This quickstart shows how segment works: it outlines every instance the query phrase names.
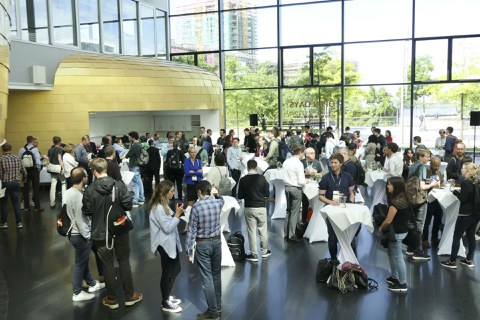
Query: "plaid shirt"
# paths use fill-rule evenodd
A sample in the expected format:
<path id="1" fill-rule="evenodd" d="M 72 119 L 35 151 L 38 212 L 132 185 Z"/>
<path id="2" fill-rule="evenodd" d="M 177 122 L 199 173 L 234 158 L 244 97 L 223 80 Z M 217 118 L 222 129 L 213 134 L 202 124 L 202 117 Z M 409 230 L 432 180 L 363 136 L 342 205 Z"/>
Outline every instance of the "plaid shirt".
<path id="1" fill-rule="evenodd" d="M 22 162 L 19 157 L 10 153 L 7 153 L 0 157 L 0 180 L 5 183 L 5 182 L 20 181 L 22 180 L 22 176 L 26 177 L 27 174 Z"/>
<path id="2" fill-rule="evenodd" d="M 210 238 L 220 236 L 221 231 L 220 224 L 220 217 L 222 208 L 224 204 L 224 199 L 217 199 L 211 196 L 206 196 L 195 203 L 192 208 L 188 225 L 188 231 L 186 239 L 187 254 L 191 256 L 194 243 L 196 238 Z"/>

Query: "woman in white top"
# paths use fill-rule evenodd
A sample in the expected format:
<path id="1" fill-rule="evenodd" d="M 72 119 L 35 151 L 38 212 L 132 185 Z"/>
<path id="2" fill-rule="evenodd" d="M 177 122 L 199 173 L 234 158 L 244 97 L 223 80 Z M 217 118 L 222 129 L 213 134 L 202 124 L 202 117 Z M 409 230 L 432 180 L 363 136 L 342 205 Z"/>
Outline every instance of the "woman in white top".
<path id="1" fill-rule="evenodd" d="M 72 185 L 70 174 L 72 169 L 78 166 L 78 162 L 75 159 L 74 155 L 75 149 L 75 145 L 71 144 L 69 144 L 65 146 L 63 150 L 64 152 L 62 160 L 63 160 L 64 174 L 67 184 L 67 189 L 68 189 L 73 186 Z"/>
<path id="2" fill-rule="evenodd" d="M 162 310 L 166 312 L 177 313 L 183 311 L 180 306 L 181 300 L 170 295 L 174 282 L 181 269 L 180 265 L 179 254 L 182 250 L 177 226 L 180 221 L 179 217 L 184 213 L 183 204 L 178 203 L 174 214 L 168 205 L 174 194 L 174 186 L 172 182 L 164 179 L 156 188 L 149 204 L 150 219 L 151 251 L 155 254 L 159 253 L 161 257 L 162 272 L 160 286 L 162 297 Z"/>

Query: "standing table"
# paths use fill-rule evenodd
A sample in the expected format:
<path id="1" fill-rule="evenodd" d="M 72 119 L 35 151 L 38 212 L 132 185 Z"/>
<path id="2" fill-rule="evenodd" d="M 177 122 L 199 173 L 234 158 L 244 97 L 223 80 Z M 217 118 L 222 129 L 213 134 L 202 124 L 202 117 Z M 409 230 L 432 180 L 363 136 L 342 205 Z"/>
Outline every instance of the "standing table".
<path id="1" fill-rule="evenodd" d="M 320 214 L 320 210 L 326 205 L 318 199 L 318 182 L 309 182 L 303 187 L 303 192 L 307 197 L 310 201 L 311 206 L 313 210 L 313 213 L 306 230 L 304 236 L 305 238 L 309 239 L 309 243 L 320 241 L 328 241 L 328 232 L 326 224 L 324 217 Z"/>
<path id="2" fill-rule="evenodd" d="M 344 208 L 342 205 L 336 206 L 328 205 L 322 208 L 320 212 L 325 219 L 329 219 L 340 244 L 340 250 L 338 254 L 339 268 L 341 268 L 342 264 L 347 261 L 358 264 L 358 261 L 352 248 L 351 243 L 360 224 L 364 224 L 369 232 L 373 233 L 374 229 L 371 214 L 369 209 L 367 206 L 358 204 L 351 204 L 347 203 Z"/>
<path id="3" fill-rule="evenodd" d="M 370 209 L 372 213 L 375 205 L 379 203 L 387 204 L 386 193 L 386 182 L 388 175 L 385 171 L 369 170 L 366 172 L 365 183 L 371 188 L 371 192 L 373 199 Z"/>
<path id="4" fill-rule="evenodd" d="M 438 255 L 450 255 L 451 253 L 455 225 L 458 215 L 460 205 L 460 201 L 450 190 L 437 188 L 430 191 L 427 199 L 429 203 L 430 201 L 438 200 L 443 210 L 445 218 L 444 230 L 443 231 L 438 250 Z M 461 240 L 460 245 L 458 256 L 466 257 L 465 248 Z"/>
<path id="5" fill-rule="evenodd" d="M 283 178 L 284 177 L 283 173 L 283 169 L 271 169 L 266 171 L 264 175 L 266 179 L 275 189 L 275 208 L 273 213 L 271 219 L 284 219 L 286 216 L 287 202 L 285 192 L 285 184 Z"/>

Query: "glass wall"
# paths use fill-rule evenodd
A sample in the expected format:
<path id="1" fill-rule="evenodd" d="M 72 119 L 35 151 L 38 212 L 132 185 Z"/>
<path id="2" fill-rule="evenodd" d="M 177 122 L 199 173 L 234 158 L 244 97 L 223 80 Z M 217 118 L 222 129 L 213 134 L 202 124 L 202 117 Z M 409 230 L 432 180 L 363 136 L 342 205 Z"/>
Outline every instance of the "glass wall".
<path id="1" fill-rule="evenodd" d="M 171 0 L 171 59 L 177 61 L 182 61 L 211 70 L 212 65 L 205 65 L 202 56 L 208 55 L 219 59 L 219 74 L 225 89 L 227 125 L 242 130 L 249 113 L 267 117 L 269 124 L 292 128 L 308 123 L 317 131 L 329 125 L 339 132 L 347 125 L 367 136 L 372 125 L 391 131 L 395 141 L 406 147 L 419 129 L 428 134 L 427 147 L 436 136 L 439 129 L 448 123 L 467 135 L 469 110 L 480 110 L 480 102 L 475 101 L 480 95 L 480 28 L 476 16 L 480 9 L 479 0 L 461 0 L 453 2 L 446 0 L 264 0 L 260 1 L 230 0 Z M 267 112 L 259 106 L 278 107 L 277 112 Z M 464 109 L 463 117 L 458 106 L 462 93 Z M 279 99 L 273 103 L 272 97 Z"/>
<path id="2" fill-rule="evenodd" d="M 97 52 L 100 52 L 99 24 L 98 9 L 98 4 L 97 0 L 83 0 L 78 3 L 79 18 L 80 32 L 80 45 L 82 50 Z"/>
<path id="3" fill-rule="evenodd" d="M 167 35 L 166 12 L 158 9 L 150 4 L 135 0 L 8 0 L 11 7 L 10 11 L 12 19 L 11 37 L 29 41 L 47 44 L 77 47 L 82 50 L 94 52 L 149 56 L 166 59 L 167 55 Z"/>

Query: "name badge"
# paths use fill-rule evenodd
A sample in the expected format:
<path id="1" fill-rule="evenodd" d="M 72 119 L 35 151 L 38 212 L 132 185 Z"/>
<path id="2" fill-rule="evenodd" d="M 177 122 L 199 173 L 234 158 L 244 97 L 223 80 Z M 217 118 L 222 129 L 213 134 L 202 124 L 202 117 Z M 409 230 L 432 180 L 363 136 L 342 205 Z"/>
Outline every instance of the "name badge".
<path id="1" fill-rule="evenodd" d="M 193 176 L 192 177 L 192 181 L 195 181 L 196 183 L 197 179 L 197 176 L 195 175 Z"/>
<path id="2" fill-rule="evenodd" d="M 340 195 L 339 191 L 333 191 L 333 195 L 332 200 L 335 201 L 339 202 L 340 200 Z"/>

